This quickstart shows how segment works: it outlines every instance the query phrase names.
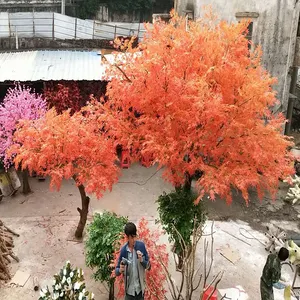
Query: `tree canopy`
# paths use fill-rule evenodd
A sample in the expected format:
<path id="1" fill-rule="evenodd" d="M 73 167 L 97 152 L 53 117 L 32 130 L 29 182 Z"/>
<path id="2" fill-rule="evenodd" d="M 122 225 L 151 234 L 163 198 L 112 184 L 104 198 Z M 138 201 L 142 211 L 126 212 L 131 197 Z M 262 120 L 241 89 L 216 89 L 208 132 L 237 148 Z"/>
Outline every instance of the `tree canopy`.
<path id="1" fill-rule="evenodd" d="M 277 190 L 279 178 L 284 178 L 293 173 L 293 159 L 289 151 L 292 142 L 282 135 L 282 130 L 285 120 L 281 114 L 273 115 L 270 109 L 277 101 L 275 92 L 272 87 L 276 81 L 263 67 L 261 61 L 261 51 L 259 47 L 249 51 L 246 37 L 248 21 L 235 24 L 219 20 L 209 11 L 205 17 L 195 22 L 173 15 L 169 23 L 160 22 L 147 29 L 146 36 L 137 49 L 129 48 L 126 54 L 119 54 L 112 64 L 108 75 L 111 80 L 106 91 L 109 101 L 96 104 L 100 114 L 106 111 L 102 122 L 106 123 L 110 135 L 114 135 L 136 157 L 147 154 L 153 156 L 154 161 L 165 167 L 165 177 L 176 186 L 184 183 L 187 175 L 191 176 L 200 170 L 203 174 L 196 183 L 200 193 L 198 201 L 205 191 L 213 199 L 218 195 L 230 202 L 232 198 L 231 188 L 239 189 L 247 203 L 249 199 L 248 188 L 256 188 L 260 197 L 266 190 L 274 196 Z"/>
<path id="2" fill-rule="evenodd" d="M 0 155 L 4 160 L 6 165 L 10 163 L 10 160 L 6 154 L 6 152 L 14 143 L 13 139 L 13 135 L 17 127 L 18 123 L 22 120 L 34 120 L 38 119 L 44 115 L 47 108 L 47 104 L 41 95 L 35 93 L 31 88 L 18 84 L 13 88 L 9 88 L 2 103 L 0 107 Z"/>
<path id="3" fill-rule="evenodd" d="M 28 168 L 29 171 L 35 171 L 39 174 L 51 177 L 51 187 L 60 188 L 63 179 L 67 179 L 74 178 L 78 185 L 84 185 L 87 192 L 96 194 L 99 199 L 104 191 L 111 188 L 113 183 L 117 181 L 119 170 L 115 163 L 117 159 L 114 147 L 111 140 L 102 135 L 98 128 L 96 123 L 89 122 L 82 114 L 78 112 L 71 116 L 69 110 L 65 111 L 60 114 L 56 113 L 55 109 L 50 109 L 42 119 L 31 121 L 23 121 L 15 133 L 15 138 L 16 144 L 10 148 L 10 154 L 16 154 L 14 161 L 16 164 L 21 163 L 23 169 Z"/>

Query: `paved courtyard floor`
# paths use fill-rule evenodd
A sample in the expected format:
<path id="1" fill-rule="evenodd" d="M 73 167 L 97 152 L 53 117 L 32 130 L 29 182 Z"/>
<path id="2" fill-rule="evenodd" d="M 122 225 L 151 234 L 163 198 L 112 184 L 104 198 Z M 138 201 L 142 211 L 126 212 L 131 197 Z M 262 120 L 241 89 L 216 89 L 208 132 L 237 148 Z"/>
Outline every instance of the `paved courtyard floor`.
<path id="1" fill-rule="evenodd" d="M 40 182 L 35 178 L 31 178 L 30 182 L 34 192 L 26 197 L 20 193 L 13 197 L 4 198 L 0 205 L 0 219 L 21 235 L 15 239 L 15 252 L 20 259 L 19 263 L 12 262 L 12 275 L 18 270 L 26 272 L 32 275 L 24 287 L 13 287 L 8 284 L 0 286 L 0 300 L 26 300 L 39 298 L 39 293 L 33 291 L 33 277 L 37 277 L 40 286 L 51 285 L 52 277 L 64 264 L 66 260 L 70 260 L 73 265 L 83 268 L 88 289 L 94 292 L 97 300 L 108 300 L 107 291 L 103 285 L 91 279 L 92 271 L 85 266 L 84 255 L 84 244 L 73 240 L 72 237 L 79 218 L 76 208 L 80 202 L 79 193 L 73 181 L 64 182 L 60 191 L 49 191 L 49 179 L 44 182 Z M 219 285 L 220 289 L 236 289 L 226 292 L 239 295 L 227 299 L 240 299 L 259 300 L 259 280 L 267 255 L 262 244 L 265 240 L 263 228 L 266 224 L 272 222 L 287 230 L 298 232 L 298 209 L 291 210 L 283 204 L 281 195 L 275 203 L 265 200 L 261 202 L 253 203 L 247 208 L 238 196 L 229 208 L 220 198 L 215 203 L 207 202 L 207 208 L 210 220 L 207 224 L 207 231 L 213 218 L 215 220 L 213 276 L 220 271 L 224 271 L 223 279 Z M 136 164 L 124 171 L 119 183 L 114 186 L 112 191 L 106 193 L 102 199 L 98 200 L 91 195 L 90 221 L 93 213 L 105 210 L 113 211 L 119 214 L 128 216 L 131 221 L 136 222 L 143 217 L 147 219 L 152 229 L 156 229 L 155 220 L 158 216 L 155 201 L 163 191 L 169 192 L 173 187 L 162 179 L 161 172 L 154 167 L 147 169 Z M 220 254 L 225 247 L 230 247 L 236 254 L 239 259 L 233 263 Z M 288 280 L 292 278 L 288 267 L 284 267 L 283 272 Z M 283 292 L 276 291 L 275 300 L 283 299 Z M 200 246 L 199 251 L 199 261 L 203 255 Z M 167 243 L 167 237 L 163 236 L 162 241 Z M 174 276 L 177 281 L 178 277 L 175 271 Z M 252 239 L 250 233 L 257 238 Z"/>

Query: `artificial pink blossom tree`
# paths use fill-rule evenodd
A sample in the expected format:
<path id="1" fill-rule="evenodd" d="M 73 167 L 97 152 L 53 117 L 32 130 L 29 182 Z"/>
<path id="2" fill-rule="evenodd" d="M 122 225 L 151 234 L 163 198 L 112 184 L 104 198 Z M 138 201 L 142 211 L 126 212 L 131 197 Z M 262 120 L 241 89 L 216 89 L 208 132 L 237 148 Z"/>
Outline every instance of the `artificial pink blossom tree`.
<path id="1" fill-rule="evenodd" d="M 47 103 L 42 97 L 42 96 L 36 93 L 30 88 L 17 83 L 14 88 L 9 88 L 3 102 L 0 106 L 0 156 L 4 163 L 5 168 L 7 168 L 12 164 L 11 157 L 7 156 L 6 152 L 14 143 L 13 135 L 20 120 L 35 120 L 43 117 L 47 109 Z M 28 180 L 28 172 L 23 170 L 23 193 L 27 194 L 31 192 Z"/>

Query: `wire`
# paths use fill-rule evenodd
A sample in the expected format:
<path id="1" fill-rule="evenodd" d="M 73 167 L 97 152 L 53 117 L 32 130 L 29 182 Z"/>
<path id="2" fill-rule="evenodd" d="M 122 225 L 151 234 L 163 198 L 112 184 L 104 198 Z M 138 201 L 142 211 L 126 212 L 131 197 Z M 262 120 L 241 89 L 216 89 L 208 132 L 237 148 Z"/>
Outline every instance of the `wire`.
<path id="1" fill-rule="evenodd" d="M 118 183 L 127 184 L 135 184 L 141 186 L 146 185 L 144 184 L 148 184 L 146 183 L 153 178 L 161 169 L 159 169 L 155 171 L 146 181 L 142 183 L 131 181 L 118 181 Z"/>
<path id="2" fill-rule="evenodd" d="M 252 239 L 256 240 L 264 246 L 265 246 L 265 244 L 254 236 L 253 235 L 253 234 L 244 228 L 239 228 L 239 232 L 244 238 L 248 239 Z M 242 229 L 243 230 L 248 234 L 252 237 L 246 236 L 246 235 L 242 233 Z"/>

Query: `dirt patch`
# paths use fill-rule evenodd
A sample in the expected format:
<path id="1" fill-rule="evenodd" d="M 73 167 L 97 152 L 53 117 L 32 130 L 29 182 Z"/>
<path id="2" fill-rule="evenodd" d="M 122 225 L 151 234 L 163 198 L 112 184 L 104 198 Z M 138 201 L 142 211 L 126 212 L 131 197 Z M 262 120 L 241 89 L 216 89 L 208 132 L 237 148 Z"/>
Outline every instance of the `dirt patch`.
<path id="1" fill-rule="evenodd" d="M 275 221 L 279 224 L 283 222 L 292 222 L 297 224 L 297 227 L 292 230 L 288 230 L 295 233 L 300 231 L 300 206 L 298 205 L 293 206 L 283 201 L 289 187 L 286 184 L 282 183 L 278 192 L 276 199 L 274 200 L 266 196 L 262 200 L 258 200 L 256 192 L 251 192 L 251 196 L 248 205 L 239 193 L 234 193 L 232 204 L 228 204 L 219 198 L 214 201 L 207 199 L 204 201 L 208 212 L 209 219 L 224 221 L 231 220 L 241 220 L 248 223 L 252 228 L 265 231 L 265 224 L 270 223 Z"/>

